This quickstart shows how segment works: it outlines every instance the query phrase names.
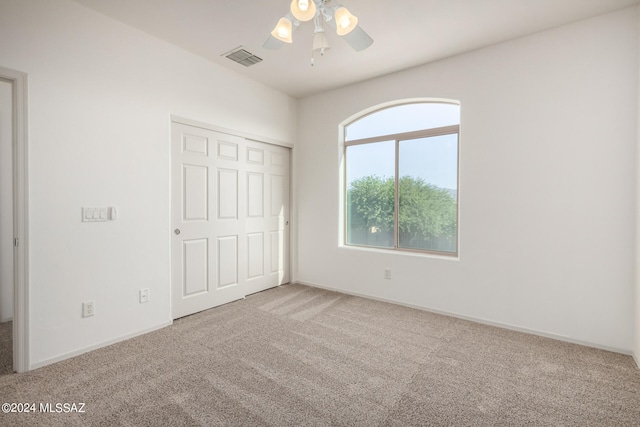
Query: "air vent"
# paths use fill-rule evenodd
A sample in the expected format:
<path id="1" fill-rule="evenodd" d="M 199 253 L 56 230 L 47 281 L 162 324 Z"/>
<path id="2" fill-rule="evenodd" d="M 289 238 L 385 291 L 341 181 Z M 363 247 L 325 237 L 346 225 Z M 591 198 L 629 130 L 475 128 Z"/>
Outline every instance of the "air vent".
<path id="1" fill-rule="evenodd" d="M 246 67 L 256 64 L 262 61 L 262 59 L 248 51 L 242 47 L 239 47 L 227 53 L 222 55 L 229 59 L 242 65 Z"/>

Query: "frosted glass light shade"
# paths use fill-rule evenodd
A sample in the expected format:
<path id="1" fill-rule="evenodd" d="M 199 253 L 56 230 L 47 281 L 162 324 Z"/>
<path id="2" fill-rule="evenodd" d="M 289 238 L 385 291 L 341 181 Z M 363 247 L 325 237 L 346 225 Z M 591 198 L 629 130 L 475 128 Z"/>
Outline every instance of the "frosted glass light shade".
<path id="1" fill-rule="evenodd" d="M 335 13 L 335 21 L 338 35 L 343 36 L 349 33 L 357 26 L 358 22 L 358 18 L 353 15 L 344 7 L 339 7 Z"/>
<path id="2" fill-rule="evenodd" d="M 271 31 L 272 36 L 284 42 L 288 43 L 292 43 L 292 23 L 287 17 L 282 17 L 272 32 Z"/>
<path id="3" fill-rule="evenodd" d="M 294 17 L 300 21 L 308 21 L 314 18 L 316 11 L 316 6 L 313 0 L 292 0 L 290 8 L 291 12 Z"/>
<path id="4" fill-rule="evenodd" d="M 313 44 L 312 51 L 320 51 L 323 56 L 324 51 L 330 48 L 329 44 L 324 31 L 315 31 L 313 37 Z"/>

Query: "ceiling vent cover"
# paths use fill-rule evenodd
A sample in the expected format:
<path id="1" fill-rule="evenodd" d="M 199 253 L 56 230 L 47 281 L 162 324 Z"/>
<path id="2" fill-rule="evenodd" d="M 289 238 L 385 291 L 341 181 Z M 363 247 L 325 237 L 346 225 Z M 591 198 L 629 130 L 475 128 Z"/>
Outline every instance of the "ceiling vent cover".
<path id="1" fill-rule="evenodd" d="M 262 61 L 262 59 L 247 50 L 242 46 L 222 55 L 225 57 L 246 67 L 256 64 Z"/>

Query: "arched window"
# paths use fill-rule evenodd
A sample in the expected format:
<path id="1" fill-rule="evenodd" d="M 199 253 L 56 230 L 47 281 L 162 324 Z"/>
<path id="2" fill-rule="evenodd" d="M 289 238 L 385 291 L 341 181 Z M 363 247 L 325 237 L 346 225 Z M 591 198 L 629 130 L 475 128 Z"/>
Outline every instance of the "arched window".
<path id="1" fill-rule="evenodd" d="M 458 255 L 458 151 L 460 116 L 460 105 L 454 102 L 415 102 L 388 107 L 363 116 L 344 127 L 345 182 L 345 244 L 401 250 L 420 251 L 449 255 Z"/>

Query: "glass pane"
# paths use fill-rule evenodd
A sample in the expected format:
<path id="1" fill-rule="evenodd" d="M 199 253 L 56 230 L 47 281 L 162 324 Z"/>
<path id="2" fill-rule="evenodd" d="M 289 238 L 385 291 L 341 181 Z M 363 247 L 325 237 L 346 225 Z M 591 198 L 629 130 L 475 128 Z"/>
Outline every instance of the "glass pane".
<path id="1" fill-rule="evenodd" d="M 346 148 L 346 165 L 347 211 L 346 226 L 347 244 L 394 248 L 394 210 L 395 140 L 376 143 L 352 146 Z"/>
<path id="2" fill-rule="evenodd" d="M 406 248 L 448 252 L 456 252 L 457 240 L 457 178 L 458 134 L 399 141 L 399 247 Z"/>
<path id="3" fill-rule="evenodd" d="M 366 138 L 435 128 L 460 124 L 460 106 L 456 104 L 434 103 L 415 103 L 389 107 L 370 114 L 348 125 L 345 130 L 345 141 L 351 141 Z"/>

